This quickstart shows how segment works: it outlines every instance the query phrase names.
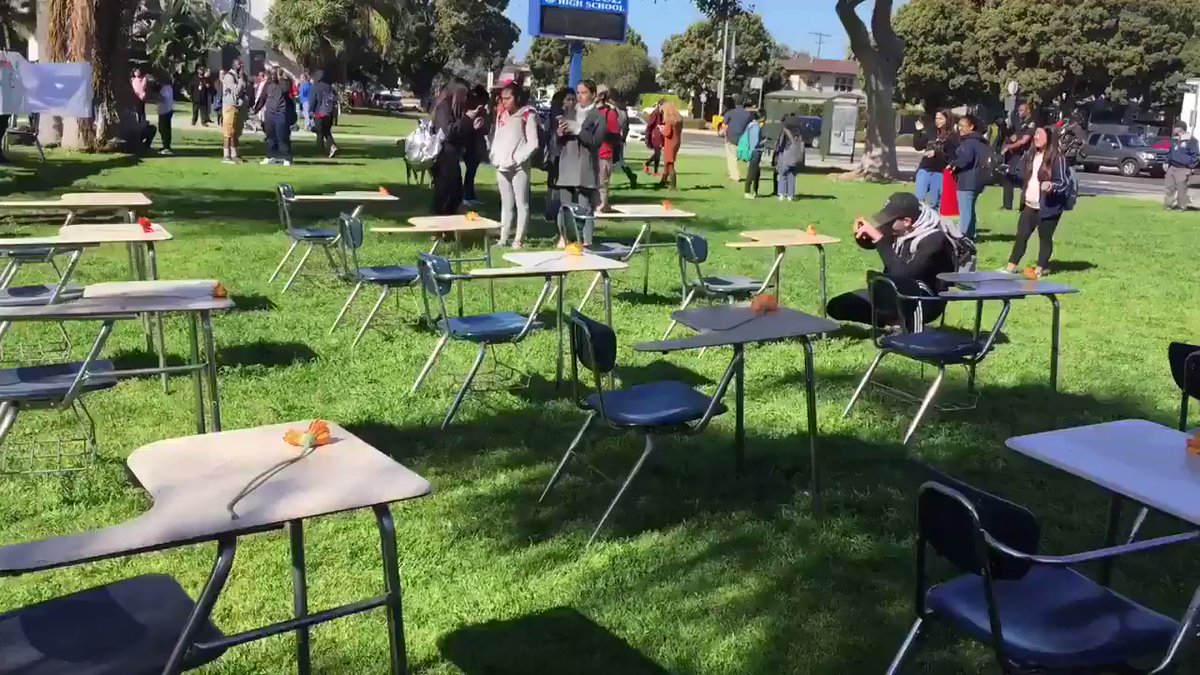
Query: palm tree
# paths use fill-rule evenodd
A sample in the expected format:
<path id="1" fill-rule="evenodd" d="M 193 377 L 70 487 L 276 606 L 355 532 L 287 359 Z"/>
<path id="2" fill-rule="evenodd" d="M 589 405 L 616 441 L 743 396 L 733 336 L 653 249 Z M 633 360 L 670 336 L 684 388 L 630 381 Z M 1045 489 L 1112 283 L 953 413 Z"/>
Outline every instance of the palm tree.
<path id="1" fill-rule="evenodd" d="M 0 49 L 10 51 L 19 49 L 34 33 L 36 21 L 31 0 L 0 0 Z"/>

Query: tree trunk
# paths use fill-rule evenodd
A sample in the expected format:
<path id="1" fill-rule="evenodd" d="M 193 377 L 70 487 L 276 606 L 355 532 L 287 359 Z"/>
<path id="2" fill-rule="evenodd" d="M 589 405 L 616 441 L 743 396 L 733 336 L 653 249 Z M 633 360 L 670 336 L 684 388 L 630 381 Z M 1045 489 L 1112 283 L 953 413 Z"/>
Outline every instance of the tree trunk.
<path id="1" fill-rule="evenodd" d="M 865 148 L 857 171 L 864 179 L 877 182 L 889 182 L 899 177 L 896 148 L 896 114 L 893 103 L 897 71 L 864 65 L 866 79 L 867 113 Z"/>

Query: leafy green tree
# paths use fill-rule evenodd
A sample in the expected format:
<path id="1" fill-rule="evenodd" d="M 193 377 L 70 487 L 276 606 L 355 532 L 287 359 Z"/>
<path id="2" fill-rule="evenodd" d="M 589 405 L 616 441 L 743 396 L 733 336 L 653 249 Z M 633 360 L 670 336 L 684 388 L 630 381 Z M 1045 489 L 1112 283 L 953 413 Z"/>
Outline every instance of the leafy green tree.
<path id="1" fill-rule="evenodd" d="M 230 24 L 228 14 L 220 12 L 207 0 L 161 0 L 153 10 L 145 4 L 136 16 L 133 31 L 134 42 L 143 45 L 150 67 L 168 74 L 177 81 L 182 74 L 192 72 L 196 66 L 205 62 L 209 53 L 237 40 L 237 33 Z"/>
<path id="2" fill-rule="evenodd" d="M 659 77 L 665 85 L 677 92 L 689 95 L 714 88 L 720 77 L 721 67 L 719 56 L 722 30 L 722 22 L 715 20 L 706 20 L 690 25 L 684 33 L 669 37 L 664 44 Z M 729 29 L 736 37 L 735 49 L 726 74 L 726 94 L 751 95 L 750 79 L 756 77 L 780 80 L 779 64 L 788 51 L 772 37 L 758 14 L 744 13 L 731 18 Z"/>
<path id="3" fill-rule="evenodd" d="M 266 25 L 271 46 L 291 54 L 302 66 L 311 69 L 343 70 L 346 62 L 359 51 L 379 55 L 385 55 L 392 42 L 392 30 L 387 16 L 375 6 L 355 0 L 274 0 L 266 20 Z"/>
<path id="4" fill-rule="evenodd" d="M 568 42 L 560 39 L 538 37 L 533 40 L 526 57 L 526 63 L 538 83 L 546 83 L 565 84 L 569 74 L 569 49 Z M 636 48 L 649 59 L 648 48 L 640 33 L 628 27 L 625 44 Z M 596 49 L 604 49 L 607 45 L 587 43 L 584 50 L 585 57 Z"/>
<path id="5" fill-rule="evenodd" d="M 897 80 L 897 101 L 921 105 L 930 113 L 947 106 L 979 102 L 996 91 L 985 91 L 978 71 L 974 35 L 980 14 L 979 3 L 975 0 L 912 0 L 897 11 L 893 23 L 896 33 L 905 43 L 904 59 Z"/>
<path id="6" fill-rule="evenodd" d="M 651 90 L 654 79 L 654 71 L 645 48 L 632 43 L 596 45 L 585 52 L 583 64 L 584 72 L 586 76 L 608 86 L 619 101 L 634 101 L 641 92 Z"/>
<path id="7" fill-rule="evenodd" d="M 493 69 L 501 66 L 519 36 L 519 29 L 504 14 L 510 0 L 405 0 L 407 6 L 396 23 L 389 58 L 416 94 L 422 97 L 431 91 L 434 79 L 441 75 L 451 60 L 488 63 Z"/>
<path id="8" fill-rule="evenodd" d="M 36 25 L 36 18 L 32 0 L 4 0 L 0 5 L 0 49 L 7 50 L 22 50 L 34 32 Z"/>

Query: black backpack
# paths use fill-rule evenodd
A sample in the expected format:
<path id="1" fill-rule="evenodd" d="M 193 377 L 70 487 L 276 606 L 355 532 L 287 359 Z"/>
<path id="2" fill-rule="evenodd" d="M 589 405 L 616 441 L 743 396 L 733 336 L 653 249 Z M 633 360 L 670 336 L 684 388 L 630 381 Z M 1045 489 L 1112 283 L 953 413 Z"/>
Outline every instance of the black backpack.
<path id="1" fill-rule="evenodd" d="M 542 116 L 539 115 L 538 126 L 538 147 L 530 157 L 530 162 L 532 167 L 543 171 L 549 170 L 551 162 L 550 158 L 549 145 L 551 141 L 551 127 L 553 121 L 550 115 Z"/>

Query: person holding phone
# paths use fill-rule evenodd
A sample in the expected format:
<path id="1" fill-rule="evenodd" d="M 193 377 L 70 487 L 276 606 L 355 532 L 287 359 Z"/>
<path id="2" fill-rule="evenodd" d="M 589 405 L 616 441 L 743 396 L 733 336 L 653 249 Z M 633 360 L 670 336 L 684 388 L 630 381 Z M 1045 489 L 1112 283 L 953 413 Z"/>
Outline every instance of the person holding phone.
<path id="1" fill-rule="evenodd" d="M 1061 153 L 1057 135 L 1051 127 L 1045 126 L 1037 129 L 1032 137 L 1032 144 L 1014 173 L 1019 185 L 1023 186 L 1023 200 L 1018 222 L 1017 233 L 1009 260 L 1003 271 L 1015 273 L 1025 253 L 1028 241 L 1036 230 L 1039 237 L 1039 249 L 1035 276 L 1040 277 L 1048 272 L 1053 249 L 1053 237 L 1063 213 L 1066 201 L 1068 168 L 1065 157 Z"/>
<path id="2" fill-rule="evenodd" d="M 435 103 L 432 118 L 433 129 L 444 136 L 440 151 L 432 166 L 433 182 L 433 212 L 437 215 L 453 215 L 458 213 L 463 203 L 463 180 L 461 164 L 467 144 L 474 141 L 476 132 L 484 127 L 486 108 L 480 105 L 468 110 L 470 90 L 468 83 L 462 77 L 456 77 L 444 86 Z"/>
<path id="3" fill-rule="evenodd" d="M 607 134 L 607 123 L 595 108 L 596 84 L 590 80 L 583 80 L 576 88 L 575 105 L 570 107 L 569 100 L 564 100 L 564 110 L 552 132 L 557 137 L 558 153 L 558 171 L 556 179 L 561 204 L 575 204 L 593 209 L 599 206 L 598 192 L 600 169 L 599 151 Z M 591 231 L 589 227 L 584 234 L 585 244 L 590 244 Z"/>

